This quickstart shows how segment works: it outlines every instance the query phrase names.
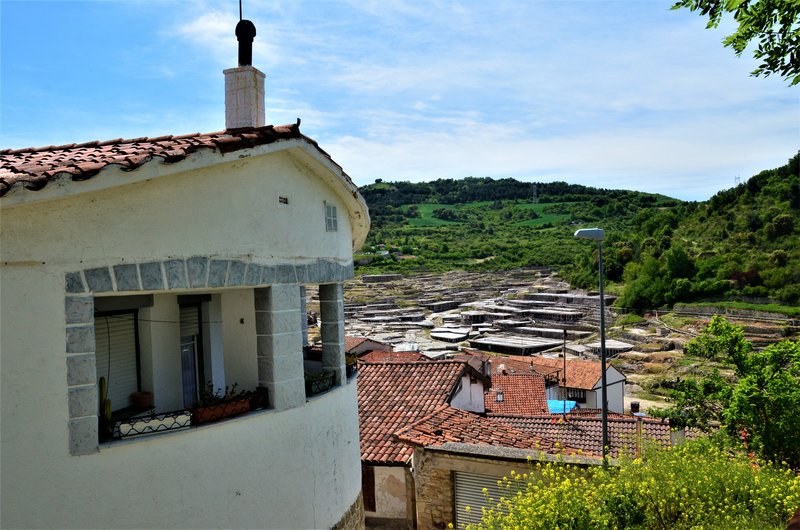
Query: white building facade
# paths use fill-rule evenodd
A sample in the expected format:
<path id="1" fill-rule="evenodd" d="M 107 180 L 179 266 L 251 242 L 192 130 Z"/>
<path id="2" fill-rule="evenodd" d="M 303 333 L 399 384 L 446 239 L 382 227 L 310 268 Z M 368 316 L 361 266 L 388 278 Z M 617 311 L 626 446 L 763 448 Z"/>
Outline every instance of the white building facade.
<path id="1" fill-rule="evenodd" d="M 264 127 L 183 138 L 151 139 L 0 154 L 4 177 L 27 160 L 48 165 L 61 155 L 82 169 L 79 179 L 69 170 L 10 180 L 0 201 L 1 435 L 1 527 L 206 528 L 356 528 L 363 524 L 356 384 L 345 376 L 342 282 L 353 275 L 352 250 L 364 241 L 370 224 L 366 205 L 347 175 L 295 125 L 280 128 Z M 106 435 L 98 382 L 105 377 L 113 417 L 145 421 L 186 422 L 188 409 L 206 385 L 267 393 L 260 409 L 225 421 L 134 436 Z M 319 285 L 323 357 L 318 369 L 332 375 L 333 389 L 307 398 L 304 369 L 305 285 Z M 144 413 L 132 403 L 134 393 L 144 394 L 151 402 Z M 129 161 L 102 162 L 122 150 Z M 94 156 L 96 167 L 85 165 Z"/>

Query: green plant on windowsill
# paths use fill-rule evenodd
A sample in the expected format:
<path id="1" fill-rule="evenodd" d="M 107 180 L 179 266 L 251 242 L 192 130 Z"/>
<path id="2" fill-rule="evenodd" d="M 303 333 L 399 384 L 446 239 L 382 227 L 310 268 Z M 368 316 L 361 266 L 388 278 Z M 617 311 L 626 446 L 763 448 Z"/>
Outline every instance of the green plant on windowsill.
<path id="1" fill-rule="evenodd" d="M 201 388 L 195 406 L 197 408 L 222 404 L 247 398 L 249 393 L 243 390 L 238 390 L 238 383 L 225 387 L 224 392 L 222 388 L 215 389 L 212 382 L 208 381 L 205 386 Z"/>
<path id="2" fill-rule="evenodd" d="M 251 407 L 251 392 L 237 390 L 238 384 L 234 383 L 231 387 L 226 386 L 223 392 L 221 388 L 215 390 L 213 384 L 209 381 L 200 391 L 194 407 L 190 408 L 192 424 L 200 424 L 214 422 L 229 417 L 249 412 Z"/>

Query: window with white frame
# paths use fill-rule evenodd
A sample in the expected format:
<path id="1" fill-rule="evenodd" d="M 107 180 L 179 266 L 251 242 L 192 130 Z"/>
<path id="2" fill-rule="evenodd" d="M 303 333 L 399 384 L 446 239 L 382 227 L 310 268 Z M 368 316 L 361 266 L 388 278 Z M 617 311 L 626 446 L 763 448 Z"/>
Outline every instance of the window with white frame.
<path id="1" fill-rule="evenodd" d="M 337 208 L 336 206 L 325 202 L 325 215 L 326 231 L 330 232 L 334 232 L 338 231 Z"/>

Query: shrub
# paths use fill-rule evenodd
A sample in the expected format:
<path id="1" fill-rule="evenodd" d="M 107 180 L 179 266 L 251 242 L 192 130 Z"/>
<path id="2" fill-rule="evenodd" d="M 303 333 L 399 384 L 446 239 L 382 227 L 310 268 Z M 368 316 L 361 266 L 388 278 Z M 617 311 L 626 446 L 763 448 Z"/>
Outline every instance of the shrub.
<path id="1" fill-rule="evenodd" d="M 485 510 L 482 522 L 470 529 L 601 529 L 678 529 L 781 528 L 800 505 L 800 478 L 787 468 L 753 460 L 745 454 L 724 451 L 706 439 L 669 449 L 646 449 L 644 458 L 622 459 L 618 466 L 605 470 L 599 466 L 586 469 L 558 463 L 535 463 L 527 474 L 514 474 L 500 483 L 507 493 L 493 509 Z"/>

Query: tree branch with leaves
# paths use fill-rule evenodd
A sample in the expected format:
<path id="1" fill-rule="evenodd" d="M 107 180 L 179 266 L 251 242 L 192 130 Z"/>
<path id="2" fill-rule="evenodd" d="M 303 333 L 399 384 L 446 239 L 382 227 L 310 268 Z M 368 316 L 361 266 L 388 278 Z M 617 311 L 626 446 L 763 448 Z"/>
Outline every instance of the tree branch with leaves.
<path id="1" fill-rule="evenodd" d="M 755 76 L 767 76 L 775 74 L 787 80 L 792 85 L 800 84 L 800 3 L 796 0 L 680 0 L 673 5 L 672 9 L 687 8 L 709 18 L 707 28 L 717 28 L 726 13 L 732 13 L 734 19 L 738 24 L 737 30 L 723 39 L 723 44 L 733 49 L 737 56 L 741 56 L 751 42 L 757 42 L 753 55 L 761 63 L 751 74 Z"/>

